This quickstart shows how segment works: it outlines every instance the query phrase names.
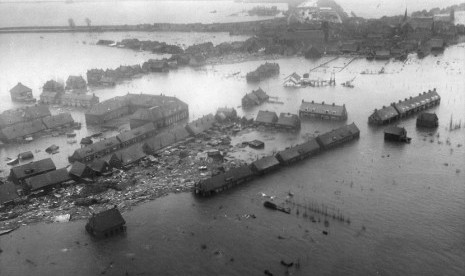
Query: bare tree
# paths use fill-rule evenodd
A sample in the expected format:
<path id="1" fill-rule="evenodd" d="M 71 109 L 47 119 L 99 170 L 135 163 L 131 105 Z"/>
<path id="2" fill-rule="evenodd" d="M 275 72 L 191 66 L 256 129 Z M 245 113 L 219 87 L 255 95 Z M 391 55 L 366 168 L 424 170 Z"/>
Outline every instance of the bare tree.
<path id="1" fill-rule="evenodd" d="M 91 26 L 91 20 L 88 18 L 85 19 L 86 24 L 90 29 Z"/>
<path id="2" fill-rule="evenodd" d="M 71 28 L 75 28 L 76 25 L 75 24 L 74 20 L 71 18 L 69 18 L 68 21 L 69 25 Z"/>

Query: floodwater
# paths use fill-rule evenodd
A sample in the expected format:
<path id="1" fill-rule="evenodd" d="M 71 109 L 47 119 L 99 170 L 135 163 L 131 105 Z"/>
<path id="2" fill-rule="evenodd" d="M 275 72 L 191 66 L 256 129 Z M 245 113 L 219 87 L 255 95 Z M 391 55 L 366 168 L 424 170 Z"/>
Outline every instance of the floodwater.
<path id="1" fill-rule="evenodd" d="M 94 91 L 103 100 L 129 92 L 174 95 L 189 104 L 191 119 L 213 112 L 220 106 L 239 106 L 242 95 L 260 86 L 282 104 L 268 104 L 246 111 L 238 109 L 241 115 L 254 117 L 260 109 L 297 113 L 301 100 L 346 104 L 349 115 L 347 123 L 355 122 L 361 131 L 360 139 L 211 198 L 199 199 L 189 193 L 173 194 L 137 207 L 123 215 L 127 222 L 127 235 L 96 242 L 85 233 L 83 221 L 60 224 L 40 224 L 25 226 L 0 238 L 0 275 L 196 275 L 262 275 L 265 268 L 276 275 L 285 275 L 286 269 L 279 261 L 300 262 L 300 269 L 290 268 L 292 275 L 463 275 L 465 248 L 465 113 L 465 44 L 449 47 L 443 54 L 419 60 L 413 55 L 404 63 L 396 61 L 385 62 L 356 60 L 345 67 L 351 58 L 340 58 L 309 73 L 316 78 L 329 79 L 331 72 L 335 72 L 337 87 L 290 89 L 282 87 L 283 79 L 294 71 L 303 75 L 331 58 L 311 61 L 299 57 L 279 60 L 281 75 L 258 84 L 246 84 L 245 75 L 263 62 L 257 61 L 203 67 L 199 69 L 185 68 L 165 74 L 152 74 L 106 89 Z M 1 70 L 8 77 L 0 79 L 2 109 L 10 108 L 8 90 L 11 85 L 33 72 L 30 81 L 36 95 L 41 84 L 55 75 L 63 78 L 69 74 L 83 74 L 91 67 L 116 67 L 120 64 L 140 63 L 154 55 L 125 50 L 93 46 L 90 38 L 67 39 L 67 34 L 55 35 L 47 48 L 25 43 L 17 51 L 13 48 L 1 58 Z M 368 126 L 367 119 L 373 109 L 433 88 L 437 89 L 442 98 L 440 105 L 431 110 L 438 114 L 440 126 L 434 131 L 415 128 L 415 116 L 398 122 L 406 128 L 413 141 L 409 144 L 386 143 L 383 139 L 383 127 Z M 253 131 L 234 138 L 233 143 L 256 138 L 264 139 L 265 149 L 247 157 L 252 159 L 302 141 L 306 137 L 327 131 L 343 124 L 339 122 L 317 121 L 304 121 L 299 134 Z M 324 216 L 292 206 L 291 215 L 264 209 L 262 203 L 271 196 L 277 204 L 285 201 L 290 191 L 295 196 L 290 199 L 298 204 L 322 206 L 351 220 L 350 225 L 328 218 L 328 228 L 324 224 Z M 53 158 L 60 167 L 74 149 L 65 145 Z M 1 161 L 18 150 L 5 147 L 0 154 Z M 43 148 L 50 140 L 43 139 L 24 146 Z M 339 84 L 355 77 L 355 89 L 345 88 Z M 461 122 L 462 128 L 449 132 L 450 120 L 455 124 Z M 385 67 L 385 74 L 359 74 L 364 71 L 376 72 Z M 62 63 L 58 69 L 54 58 L 58 54 Z M 72 115 L 82 119 L 82 111 L 74 111 Z M 64 51 L 61 43 L 72 45 Z M 27 61 L 33 61 L 30 68 L 25 65 Z M 31 35 L 31 41 L 42 40 Z M 308 216 L 315 216 L 315 224 Z"/>
<path id="2" fill-rule="evenodd" d="M 0 27 L 47 26 L 68 26 L 68 19 L 73 19 L 77 26 L 86 26 L 86 18 L 90 19 L 92 25 L 128 25 L 162 23 L 209 23 L 251 21 L 269 19 L 274 17 L 250 16 L 246 12 L 256 6 L 264 6 L 268 7 L 275 6 L 282 11 L 287 11 L 287 4 L 283 3 L 245 3 L 230 1 L 147 1 L 143 0 L 127 1 L 77 1 L 72 3 L 45 1 L 14 3 L 0 3 Z"/>

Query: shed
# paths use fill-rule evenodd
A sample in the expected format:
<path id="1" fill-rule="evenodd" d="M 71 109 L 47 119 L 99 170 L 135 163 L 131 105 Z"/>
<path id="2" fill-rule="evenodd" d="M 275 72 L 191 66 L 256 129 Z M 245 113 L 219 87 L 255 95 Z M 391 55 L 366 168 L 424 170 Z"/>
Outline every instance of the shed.
<path id="1" fill-rule="evenodd" d="M 114 208 L 95 214 L 93 214 L 91 218 L 89 218 L 88 222 L 85 227 L 87 232 L 94 236 L 101 238 L 105 237 L 109 237 L 118 233 L 121 233 L 125 231 L 125 221 L 118 209 L 117 210 L 116 205 Z"/>

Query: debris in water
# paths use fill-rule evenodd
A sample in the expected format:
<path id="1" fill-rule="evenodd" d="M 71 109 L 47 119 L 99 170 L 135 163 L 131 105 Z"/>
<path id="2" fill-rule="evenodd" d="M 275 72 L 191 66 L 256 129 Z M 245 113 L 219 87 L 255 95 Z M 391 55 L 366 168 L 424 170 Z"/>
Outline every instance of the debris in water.
<path id="1" fill-rule="evenodd" d="M 286 262 L 283 260 L 282 259 L 280 263 L 284 266 L 289 267 L 290 267 L 294 265 L 294 263 L 292 262 Z"/>
<path id="2" fill-rule="evenodd" d="M 325 230 L 321 232 L 325 235 L 328 235 L 328 232 Z"/>
<path id="3" fill-rule="evenodd" d="M 273 272 L 272 274 L 269 270 L 264 270 L 264 274 L 268 276 L 273 276 Z"/>

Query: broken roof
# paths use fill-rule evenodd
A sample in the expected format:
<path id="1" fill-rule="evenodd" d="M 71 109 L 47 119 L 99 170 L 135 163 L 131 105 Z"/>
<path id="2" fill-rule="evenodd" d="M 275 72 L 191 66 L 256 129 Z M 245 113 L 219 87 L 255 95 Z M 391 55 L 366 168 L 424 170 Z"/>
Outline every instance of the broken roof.
<path id="1" fill-rule="evenodd" d="M 16 187 L 13 183 L 9 182 L 5 182 L 5 183 L 0 184 L 0 205 L 10 202 L 14 200 L 19 197 L 16 191 Z"/>

